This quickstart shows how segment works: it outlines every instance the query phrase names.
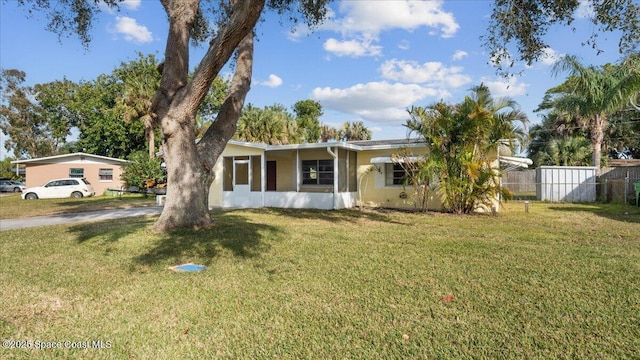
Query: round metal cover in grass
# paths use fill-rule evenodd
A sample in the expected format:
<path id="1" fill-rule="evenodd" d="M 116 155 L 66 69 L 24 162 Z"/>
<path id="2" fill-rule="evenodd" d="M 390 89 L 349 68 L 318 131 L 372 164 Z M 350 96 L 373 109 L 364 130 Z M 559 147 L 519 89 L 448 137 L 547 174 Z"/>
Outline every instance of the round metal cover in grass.
<path id="1" fill-rule="evenodd" d="M 194 263 L 187 263 L 189 264 L 184 264 L 171 267 L 170 268 L 171 270 L 183 272 L 197 272 L 202 271 L 206 269 L 206 266 L 202 265 L 192 264 Z"/>

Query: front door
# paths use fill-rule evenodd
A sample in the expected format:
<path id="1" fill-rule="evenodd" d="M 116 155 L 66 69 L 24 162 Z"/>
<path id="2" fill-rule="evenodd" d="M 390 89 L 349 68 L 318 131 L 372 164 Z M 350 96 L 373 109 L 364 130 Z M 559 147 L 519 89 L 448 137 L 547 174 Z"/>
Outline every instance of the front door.
<path id="1" fill-rule="evenodd" d="M 277 187 L 276 182 L 277 177 L 276 172 L 276 161 L 267 161 L 266 174 L 266 191 L 276 191 Z"/>
<path id="2" fill-rule="evenodd" d="M 251 191 L 250 186 L 251 170 L 249 160 L 235 160 L 234 165 L 234 176 L 233 197 L 232 206 L 237 207 L 250 207 L 251 203 Z"/>

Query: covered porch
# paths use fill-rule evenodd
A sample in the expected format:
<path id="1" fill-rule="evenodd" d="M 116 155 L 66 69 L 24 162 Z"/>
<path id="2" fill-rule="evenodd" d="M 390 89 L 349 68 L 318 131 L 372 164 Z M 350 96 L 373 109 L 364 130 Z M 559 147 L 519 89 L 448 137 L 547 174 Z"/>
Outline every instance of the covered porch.
<path id="1" fill-rule="evenodd" d="M 220 206 L 224 208 L 244 208 L 267 207 L 292 208 L 340 209 L 354 207 L 357 200 L 357 152 L 347 144 L 315 144 L 268 146 L 253 146 L 249 149 L 237 149 L 244 143 L 234 142 L 218 161 L 220 165 L 216 172 L 216 178 L 210 192 L 210 207 Z M 216 182 L 220 182 L 221 198 L 217 200 L 215 194 Z"/>

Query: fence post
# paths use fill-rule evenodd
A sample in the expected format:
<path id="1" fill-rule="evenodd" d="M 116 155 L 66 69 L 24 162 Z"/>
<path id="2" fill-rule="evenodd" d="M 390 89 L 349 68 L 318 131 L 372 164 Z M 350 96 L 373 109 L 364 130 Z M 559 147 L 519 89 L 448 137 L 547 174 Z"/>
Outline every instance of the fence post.
<path id="1" fill-rule="evenodd" d="M 624 191 L 624 203 L 627 204 L 628 202 L 627 193 L 628 195 L 629 183 L 629 169 L 627 169 L 626 172 L 625 182 Z"/>

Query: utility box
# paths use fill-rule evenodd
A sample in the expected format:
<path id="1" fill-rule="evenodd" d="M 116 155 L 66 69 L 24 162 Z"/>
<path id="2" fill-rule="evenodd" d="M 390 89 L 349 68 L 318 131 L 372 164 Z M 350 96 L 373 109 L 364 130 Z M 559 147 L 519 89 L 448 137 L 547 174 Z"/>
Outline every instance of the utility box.
<path id="1" fill-rule="evenodd" d="M 572 166 L 542 166 L 536 169 L 536 195 L 538 200 L 554 202 L 580 202 L 587 203 L 596 201 L 596 167 Z"/>

